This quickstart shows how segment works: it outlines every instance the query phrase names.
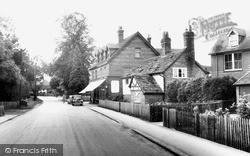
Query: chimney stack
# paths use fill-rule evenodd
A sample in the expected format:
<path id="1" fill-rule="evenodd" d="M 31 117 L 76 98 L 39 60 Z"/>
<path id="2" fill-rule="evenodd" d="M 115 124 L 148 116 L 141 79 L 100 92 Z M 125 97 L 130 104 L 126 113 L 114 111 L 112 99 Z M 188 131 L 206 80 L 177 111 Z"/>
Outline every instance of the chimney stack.
<path id="1" fill-rule="evenodd" d="M 122 26 L 120 26 L 118 30 L 118 43 L 121 43 L 124 39 L 124 34 L 123 36 L 124 30 L 123 31 Z"/>
<path id="2" fill-rule="evenodd" d="M 184 39 L 184 46 L 188 52 L 189 53 L 189 57 L 195 59 L 194 46 L 194 32 L 192 32 L 191 27 L 189 24 L 189 30 L 186 29 L 186 31 L 183 35 Z"/>
<path id="3" fill-rule="evenodd" d="M 161 41 L 162 48 L 163 50 L 162 55 L 165 55 L 171 51 L 171 38 L 170 40 L 168 32 L 164 32 L 163 35 L 163 37 Z"/>
<path id="4" fill-rule="evenodd" d="M 151 38 L 149 34 L 148 35 L 147 40 L 149 43 L 150 45 L 151 43 Z"/>

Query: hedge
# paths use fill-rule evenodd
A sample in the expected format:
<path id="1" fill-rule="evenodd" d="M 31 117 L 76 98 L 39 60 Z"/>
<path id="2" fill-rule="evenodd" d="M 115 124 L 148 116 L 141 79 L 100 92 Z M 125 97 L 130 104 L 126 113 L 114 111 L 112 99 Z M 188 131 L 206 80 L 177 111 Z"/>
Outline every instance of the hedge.
<path id="1" fill-rule="evenodd" d="M 203 77 L 181 81 L 182 80 L 175 80 L 166 85 L 167 90 L 166 94 L 168 102 L 178 102 L 182 103 L 185 102 L 189 103 L 196 102 L 201 102 L 211 100 L 235 100 L 236 96 L 236 91 L 235 86 L 232 85 L 237 81 L 234 77 L 227 76 L 223 76 L 225 77 L 215 78 L 203 78 Z"/>

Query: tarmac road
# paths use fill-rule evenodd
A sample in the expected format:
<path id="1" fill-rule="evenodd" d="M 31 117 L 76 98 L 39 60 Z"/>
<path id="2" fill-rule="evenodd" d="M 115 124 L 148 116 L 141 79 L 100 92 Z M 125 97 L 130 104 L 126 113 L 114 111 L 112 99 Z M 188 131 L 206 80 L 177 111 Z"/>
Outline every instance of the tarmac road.
<path id="1" fill-rule="evenodd" d="M 116 122 L 89 109 L 88 106 L 73 106 L 62 102 L 61 98 L 51 97 L 38 97 L 44 101 L 42 105 L 14 119 L 0 125 L 0 144 L 63 144 L 63 150 L 64 156 L 100 156 L 104 155 L 111 156 L 138 156 L 142 155 L 145 156 L 166 155 L 168 156 L 173 155 L 160 147 L 140 136 L 128 128 L 123 126 Z"/>

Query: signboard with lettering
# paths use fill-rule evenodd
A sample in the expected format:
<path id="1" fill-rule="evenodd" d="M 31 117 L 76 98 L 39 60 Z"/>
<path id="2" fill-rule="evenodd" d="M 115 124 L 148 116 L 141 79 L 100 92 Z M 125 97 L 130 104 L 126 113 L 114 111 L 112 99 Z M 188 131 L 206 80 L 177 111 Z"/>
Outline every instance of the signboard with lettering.
<path id="1" fill-rule="evenodd" d="M 229 33 L 228 32 L 232 27 L 237 25 L 236 23 L 232 22 L 230 18 L 228 17 L 232 14 L 229 12 L 228 13 L 224 13 L 207 19 L 201 18 L 203 17 L 194 18 L 190 20 L 189 19 L 189 24 L 195 34 L 195 38 L 199 38 L 204 37 L 206 41 L 215 39 L 219 36 L 225 34 Z"/>

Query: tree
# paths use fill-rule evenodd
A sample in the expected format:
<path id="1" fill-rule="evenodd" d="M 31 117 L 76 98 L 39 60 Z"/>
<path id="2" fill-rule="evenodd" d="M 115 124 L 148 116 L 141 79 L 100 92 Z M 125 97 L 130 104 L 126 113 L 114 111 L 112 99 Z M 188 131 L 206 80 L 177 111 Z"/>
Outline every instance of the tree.
<path id="1" fill-rule="evenodd" d="M 61 19 L 61 27 L 63 31 L 62 34 L 62 38 L 58 45 L 56 50 L 59 56 L 50 67 L 50 73 L 62 79 L 62 84 L 64 89 L 70 94 L 78 93 L 81 90 L 88 84 L 89 78 L 89 74 L 87 69 L 89 68 L 92 58 L 92 52 L 93 48 L 92 43 L 93 39 L 89 35 L 89 34 L 86 22 L 86 18 L 81 14 L 76 12 L 65 16 Z"/>

